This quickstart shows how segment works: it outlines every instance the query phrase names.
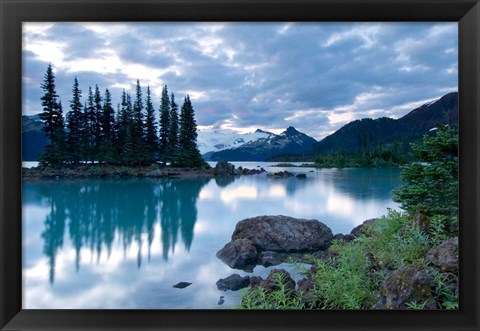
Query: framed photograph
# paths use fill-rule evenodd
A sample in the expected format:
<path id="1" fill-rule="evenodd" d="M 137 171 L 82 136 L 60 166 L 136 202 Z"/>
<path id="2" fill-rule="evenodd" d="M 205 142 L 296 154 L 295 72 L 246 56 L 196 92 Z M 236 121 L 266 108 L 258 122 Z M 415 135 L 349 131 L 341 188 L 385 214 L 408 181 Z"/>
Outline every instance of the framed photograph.
<path id="1" fill-rule="evenodd" d="M 5 330 L 66 329 L 245 330 L 362 329 L 414 329 L 479 330 L 479 142 L 480 6 L 477 1 L 246 1 L 24 1 L 2 0 L 1 46 L 0 173 L 1 220 L 0 329 Z"/>

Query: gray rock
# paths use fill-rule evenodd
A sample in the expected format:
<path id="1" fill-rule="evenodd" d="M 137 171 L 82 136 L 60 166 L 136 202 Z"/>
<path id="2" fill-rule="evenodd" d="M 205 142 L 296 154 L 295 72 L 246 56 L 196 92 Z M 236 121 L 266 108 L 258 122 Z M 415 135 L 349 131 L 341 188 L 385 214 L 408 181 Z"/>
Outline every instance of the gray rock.
<path id="1" fill-rule="evenodd" d="M 295 289 L 296 285 L 294 280 L 286 270 L 282 269 L 274 269 L 270 271 L 270 272 L 266 280 L 258 276 L 254 276 L 250 277 L 250 285 L 252 288 L 257 287 L 262 287 L 270 291 L 277 290 L 281 287 L 279 287 L 279 280 L 289 295 L 295 295 Z"/>
<path id="2" fill-rule="evenodd" d="M 238 274 L 232 274 L 232 275 L 226 278 L 218 280 L 216 283 L 218 289 L 226 291 L 227 290 L 236 291 L 245 287 L 249 286 L 250 282 L 250 277 L 248 276 L 242 277 Z"/>
<path id="3" fill-rule="evenodd" d="M 236 227 L 232 236 L 232 240 L 244 239 L 248 239 L 255 247 L 259 251 L 292 252 L 311 252 L 328 248 L 333 237 L 331 229 L 324 224 L 316 220 L 312 220 L 298 219 L 286 216 L 261 216 L 252 218 L 245 219 L 237 223 Z"/>
<path id="4" fill-rule="evenodd" d="M 242 175 L 257 175 L 261 173 L 261 170 L 257 169 L 253 169 L 243 168 L 241 172 Z"/>
<path id="5" fill-rule="evenodd" d="M 232 268 L 237 269 L 243 270 L 251 272 L 257 263 L 257 250 L 250 240 L 246 239 L 237 239 L 228 243 L 220 250 L 216 254 L 217 257 L 225 263 Z"/>
<path id="6" fill-rule="evenodd" d="M 265 281 L 262 277 L 258 276 L 251 276 L 250 279 L 250 285 L 253 289 L 253 287 L 263 286 Z"/>
<path id="7" fill-rule="evenodd" d="M 285 254 L 279 253 L 272 251 L 264 251 L 259 254 L 258 260 L 258 264 L 259 264 L 265 267 L 268 267 L 280 264 L 285 261 L 288 256 Z"/>
<path id="8" fill-rule="evenodd" d="M 403 268 L 393 271 L 386 275 L 379 291 L 380 296 L 378 301 L 371 309 L 406 309 L 409 302 L 427 302 L 426 308 L 434 309 L 436 305 L 432 297 L 433 276 L 424 270 L 411 267 L 403 267 Z"/>
<path id="9" fill-rule="evenodd" d="M 269 177 L 284 178 L 293 176 L 293 173 L 286 171 L 279 171 L 281 172 L 267 173 L 268 178 Z"/>
<path id="10" fill-rule="evenodd" d="M 287 271 L 283 269 L 273 269 L 270 273 L 266 280 L 260 285 L 269 290 L 276 290 L 280 289 L 279 285 L 279 281 L 283 286 L 286 291 L 291 293 L 292 295 L 295 290 L 296 283 Z"/>
<path id="11" fill-rule="evenodd" d="M 307 175 L 303 173 L 299 173 L 301 174 L 297 174 L 296 177 L 298 179 L 306 179 L 307 177 Z"/>
<path id="12" fill-rule="evenodd" d="M 311 279 L 305 278 L 300 280 L 297 283 L 297 289 L 299 293 L 301 299 L 307 308 L 314 308 L 317 304 L 318 298 L 317 300 L 317 296 L 315 293 L 315 285 L 314 283 Z"/>
<path id="13" fill-rule="evenodd" d="M 351 233 L 349 234 L 356 238 L 360 236 L 360 235 L 364 235 L 366 234 L 366 230 L 367 228 L 378 220 L 378 218 L 372 218 L 374 219 L 369 219 L 365 221 L 361 224 L 352 229 Z"/>
<path id="14" fill-rule="evenodd" d="M 355 238 L 356 237 L 351 234 L 349 234 L 343 235 L 345 234 L 338 233 L 333 236 L 332 241 L 335 240 L 343 241 L 346 242 L 350 242 L 354 240 Z"/>
<path id="15" fill-rule="evenodd" d="M 458 256 L 458 236 L 445 241 L 438 245 L 431 248 L 426 254 L 425 259 L 439 269 L 445 272 L 449 272 L 451 273 L 458 274 L 459 263 Z"/>
<path id="16" fill-rule="evenodd" d="M 224 177 L 229 176 L 233 176 L 236 174 L 235 171 L 235 165 L 231 164 L 224 160 L 220 160 L 222 161 L 218 161 L 214 169 L 214 175 L 217 176 Z"/>
<path id="17" fill-rule="evenodd" d="M 180 282 L 172 286 L 175 288 L 177 288 L 182 289 L 187 287 L 191 285 L 193 283 L 185 282 Z"/>

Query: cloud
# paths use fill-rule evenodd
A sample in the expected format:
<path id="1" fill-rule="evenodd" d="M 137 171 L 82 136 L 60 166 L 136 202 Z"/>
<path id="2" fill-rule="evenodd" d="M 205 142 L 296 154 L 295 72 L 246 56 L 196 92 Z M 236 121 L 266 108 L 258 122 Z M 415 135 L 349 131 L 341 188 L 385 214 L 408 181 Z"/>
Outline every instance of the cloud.
<path id="1" fill-rule="evenodd" d="M 329 132 L 333 132 L 349 120 L 372 116 L 401 116 L 410 110 L 401 106 L 435 98 L 457 89 L 458 63 L 458 25 L 454 23 L 266 23 L 188 23 L 167 22 L 163 23 L 24 23 L 24 112 L 30 115 L 39 111 L 40 84 L 49 61 L 53 64 L 57 79 L 57 89 L 68 109 L 73 79 L 77 75 L 83 92 L 97 83 L 101 89 L 111 88 L 114 103 L 118 103 L 123 87 L 132 92 L 136 79 L 152 89 L 154 106 L 158 107 L 162 88 L 166 83 L 179 104 L 186 94 L 190 94 L 199 125 L 219 128 L 223 126 L 240 129 L 259 128 L 279 130 L 293 124 L 298 129 L 319 139 Z"/>

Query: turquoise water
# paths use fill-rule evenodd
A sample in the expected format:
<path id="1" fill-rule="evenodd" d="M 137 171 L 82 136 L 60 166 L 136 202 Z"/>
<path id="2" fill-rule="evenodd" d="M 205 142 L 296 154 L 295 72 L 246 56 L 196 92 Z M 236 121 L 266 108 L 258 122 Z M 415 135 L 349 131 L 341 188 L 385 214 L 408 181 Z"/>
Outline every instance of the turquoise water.
<path id="1" fill-rule="evenodd" d="M 396 204 L 391 201 L 391 191 L 400 184 L 398 168 L 370 169 L 324 169 L 290 168 L 289 171 L 307 173 L 307 179 L 288 178 L 284 179 L 269 178 L 264 175 L 238 177 L 234 179 L 186 179 L 160 180 L 146 179 L 47 181 L 23 184 L 23 308 L 80 308 L 162 309 L 167 308 L 229 308 L 239 303 L 241 292 L 218 291 L 215 282 L 232 274 L 249 275 L 243 271 L 231 269 L 216 258 L 214 254 L 228 242 L 237 222 L 245 218 L 261 215 L 286 215 L 294 217 L 320 220 L 329 226 L 334 233 L 346 233 L 365 220 L 385 214 L 388 208 L 397 209 Z M 264 276 L 273 268 L 284 267 L 295 273 L 289 264 L 266 268 L 257 266 L 252 274 Z M 261 166 L 268 171 L 277 171 L 281 168 L 270 168 L 268 163 L 248 164 L 248 167 Z M 192 282 L 186 289 L 172 288 L 179 281 Z M 219 296 L 225 296 L 225 304 L 218 306 Z"/>

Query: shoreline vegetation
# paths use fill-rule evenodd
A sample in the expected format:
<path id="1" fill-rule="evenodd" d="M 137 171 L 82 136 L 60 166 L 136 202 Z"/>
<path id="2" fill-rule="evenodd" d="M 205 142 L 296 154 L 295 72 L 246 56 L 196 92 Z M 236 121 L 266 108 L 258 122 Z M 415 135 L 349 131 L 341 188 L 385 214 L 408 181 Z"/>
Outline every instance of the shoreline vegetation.
<path id="1" fill-rule="evenodd" d="M 333 154 L 318 155 L 310 167 L 328 168 L 402 166 L 401 178 L 405 185 L 394 191 L 394 199 L 404 212 L 390 211 L 384 216 L 363 226 L 358 233 L 332 235 L 322 228 L 319 232 L 328 234 L 325 238 L 308 237 L 311 247 L 324 253 L 298 258 L 289 253 L 305 253 L 306 247 L 297 247 L 294 241 L 292 248 L 274 247 L 273 251 L 297 265 L 304 278 L 296 283 L 284 269 L 274 269 L 265 280 L 255 276 L 242 278 L 238 275 L 221 280 L 219 288 L 228 289 L 225 283 L 238 280 L 248 287 L 243 293 L 239 308 L 246 309 L 458 309 L 458 133 L 455 129 L 439 125 L 437 130 L 424 136 L 423 141 L 411 145 L 411 158 L 403 158 L 396 148 L 370 148 L 365 140 L 363 150 L 357 154 L 348 155 L 341 151 Z M 103 95 L 97 86 L 88 88 L 87 102 L 82 103 L 78 80 L 74 79 L 70 108 L 64 120 L 62 105 L 56 92 L 53 71 L 49 64 L 41 87 L 43 91 L 41 119 L 45 125 L 43 130 L 50 143 L 40 157 L 40 167 L 22 169 L 22 179 L 28 181 L 44 179 L 153 177 L 162 178 L 202 178 L 261 174 L 265 169 L 237 169 L 226 161 L 220 161 L 213 169 L 203 160 L 197 146 L 197 127 L 194 110 L 188 95 L 184 99 L 181 108 L 176 104 L 174 94 L 163 88 L 157 124 L 149 87 L 144 100 L 139 80 L 133 97 L 124 90 L 115 112 L 108 88 Z M 251 235 L 246 235 L 226 245 L 227 252 L 218 255 L 233 268 L 239 267 L 235 255 L 233 261 L 225 258 L 230 247 L 234 253 L 240 251 L 249 259 L 246 264 L 250 268 L 257 263 L 275 265 L 275 259 L 270 246 L 262 247 L 250 237 L 263 232 L 259 230 Z M 288 178 L 294 174 L 285 171 L 269 175 Z M 312 266 L 308 269 L 300 263 L 306 261 Z M 294 166 L 289 163 L 279 163 L 281 167 Z M 274 161 L 288 161 L 285 157 Z M 267 238 L 272 234 L 264 231 Z"/>
<path id="2" fill-rule="evenodd" d="M 235 274 L 218 282 L 224 289 L 226 282 L 241 280 L 248 288 L 243 290 L 241 304 L 236 308 L 247 309 L 459 309 L 458 287 L 458 131 L 440 125 L 435 135 L 425 135 L 422 142 L 412 146 L 412 156 L 424 162 L 407 164 L 402 172 L 401 177 L 405 184 L 394 192 L 394 201 L 398 202 L 403 212 L 391 211 L 378 219 L 369 220 L 346 235 L 339 234 L 316 239 L 329 243 L 326 248 L 307 253 L 300 257 L 281 251 L 289 248 L 273 248 L 275 254 L 283 253 L 282 259 L 295 264 L 304 277 L 296 283 L 285 269 L 273 269 L 266 280 L 256 275 L 239 279 Z M 232 241 L 217 253 L 217 258 L 241 270 L 245 265 L 237 257 L 246 258 L 247 267 L 256 264 L 272 263 L 272 253 L 265 251 L 265 246 L 271 250 L 264 242 L 258 243 L 257 233 L 262 233 L 261 225 L 253 234 L 242 234 L 242 224 L 250 220 L 239 221 L 232 237 Z M 273 216 L 283 221 L 287 216 Z M 287 225 L 288 233 L 292 233 L 291 227 Z M 304 267 L 305 261 L 312 267 Z M 233 257 L 227 254 L 234 251 Z M 268 219 L 272 216 L 261 216 Z"/>
<path id="3" fill-rule="evenodd" d="M 266 173 L 265 169 L 250 169 L 241 167 L 235 168 L 235 166 L 225 161 L 219 161 L 214 168 L 207 164 L 200 167 L 181 167 L 160 165 L 140 166 L 120 166 L 94 163 L 74 165 L 59 167 L 39 166 L 31 168 L 22 168 L 22 181 L 50 180 L 71 179 L 88 179 L 111 178 L 191 178 L 206 178 L 225 177 L 247 175 L 254 175 Z M 275 176 L 275 173 L 270 174 Z"/>

